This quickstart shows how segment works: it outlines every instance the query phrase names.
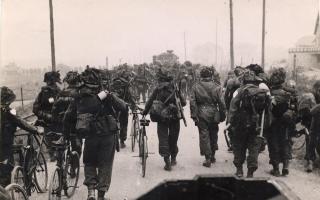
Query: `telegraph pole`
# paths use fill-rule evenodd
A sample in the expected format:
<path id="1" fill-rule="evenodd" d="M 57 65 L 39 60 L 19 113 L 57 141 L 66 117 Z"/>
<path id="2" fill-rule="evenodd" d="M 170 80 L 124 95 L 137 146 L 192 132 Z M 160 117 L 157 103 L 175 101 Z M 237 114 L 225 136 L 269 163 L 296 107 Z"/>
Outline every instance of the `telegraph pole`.
<path id="1" fill-rule="evenodd" d="M 218 20 L 216 20 L 216 40 L 215 44 L 216 42 L 215 47 L 215 64 L 217 67 L 217 59 L 218 55 L 217 57 L 218 51 L 218 43 L 217 45 L 218 41 Z"/>
<path id="2" fill-rule="evenodd" d="M 233 5 L 232 0 L 229 0 L 230 14 L 230 66 L 232 70 L 234 67 L 234 55 L 233 40 Z"/>
<path id="3" fill-rule="evenodd" d="M 54 28 L 53 13 L 53 9 L 52 0 L 49 0 L 50 17 L 50 32 L 51 48 L 51 57 L 52 67 L 52 71 L 56 71 L 55 53 L 55 49 L 54 36 Z"/>
<path id="4" fill-rule="evenodd" d="M 184 32 L 184 56 L 185 62 L 187 60 L 187 56 L 186 43 L 186 32 Z"/>
<path id="5" fill-rule="evenodd" d="M 261 67 L 264 68 L 265 62 L 265 6 L 266 2 L 267 1 L 263 0 L 263 6 L 262 21 L 262 43 L 261 58 Z"/>

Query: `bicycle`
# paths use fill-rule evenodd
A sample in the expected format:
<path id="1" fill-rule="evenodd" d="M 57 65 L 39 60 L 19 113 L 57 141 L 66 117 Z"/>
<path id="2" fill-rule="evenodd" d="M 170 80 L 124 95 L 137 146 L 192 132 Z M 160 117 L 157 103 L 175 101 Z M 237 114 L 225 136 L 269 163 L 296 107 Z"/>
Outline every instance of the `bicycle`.
<path id="1" fill-rule="evenodd" d="M 23 187 L 17 184 L 13 183 L 10 184 L 4 188 L 1 185 L 0 188 L 0 199 L 3 200 L 28 200 L 28 196 L 26 192 L 23 188 Z"/>
<path id="2" fill-rule="evenodd" d="M 138 108 L 132 111 L 133 118 L 132 116 L 131 132 L 131 149 L 133 153 L 135 149 L 135 146 L 140 129 L 139 119 L 139 115 L 137 114 L 139 114 L 138 110 L 142 111 L 141 110 L 143 109 Z"/>
<path id="3" fill-rule="evenodd" d="M 30 197 L 32 192 L 37 191 L 38 193 L 42 193 L 46 192 L 47 188 L 48 178 L 48 172 L 46 160 L 44 155 L 41 151 L 42 147 L 45 142 L 44 140 L 44 136 L 41 137 L 39 134 L 35 135 L 36 134 L 27 133 L 25 134 L 20 134 L 17 136 L 27 136 L 27 146 L 19 145 L 15 145 L 15 150 L 13 151 L 19 155 L 19 165 L 15 166 L 11 174 L 11 183 L 16 183 L 24 187 L 28 195 Z M 34 144 L 38 147 L 36 149 Z"/>
<path id="4" fill-rule="evenodd" d="M 149 126 L 150 120 L 145 119 L 145 117 L 147 116 L 143 115 L 141 120 L 140 121 L 140 126 L 143 128 L 140 128 L 139 135 L 139 156 L 141 159 L 142 166 L 141 170 L 142 169 L 141 173 L 142 177 L 145 177 L 146 169 L 146 162 L 148 155 L 148 148 L 147 141 L 148 139 L 146 133 L 146 126 Z"/>
<path id="5" fill-rule="evenodd" d="M 65 196 L 69 198 L 73 196 L 77 187 L 78 182 L 79 178 L 80 166 L 80 160 L 79 156 L 77 152 L 72 150 L 71 143 L 70 139 L 65 139 L 62 133 L 51 132 L 48 134 L 54 137 L 60 137 L 60 143 L 56 143 L 52 142 L 51 146 L 56 150 L 57 154 L 57 161 L 56 166 L 51 177 L 49 188 L 48 199 L 51 200 L 57 199 L 61 199 L 62 191 L 63 191 Z"/>

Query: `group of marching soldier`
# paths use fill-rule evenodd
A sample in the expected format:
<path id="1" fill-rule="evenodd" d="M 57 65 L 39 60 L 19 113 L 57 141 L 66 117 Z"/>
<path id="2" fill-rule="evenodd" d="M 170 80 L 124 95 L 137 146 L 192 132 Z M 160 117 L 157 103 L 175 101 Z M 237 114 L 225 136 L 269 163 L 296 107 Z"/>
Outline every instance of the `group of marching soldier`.
<path id="1" fill-rule="evenodd" d="M 141 98 L 145 105 L 142 115 L 150 114 L 151 121 L 157 122 L 157 131 L 159 142 L 159 154 L 163 157 L 165 165 L 164 169 L 169 171 L 177 164 L 178 146 L 181 118 L 186 123 L 183 108 L 187 104 L 186 99 L 190 100 L 190 107 L 191 117 L 199 131 L 199 138 L 200 154 L 205 157 L 203 167 L 209 167 L 216 162 L 216 152 L 218 148 L 218 140 L 219 124 L 225 121 L 230 145 L 229 151 L 233 151 L 234 157 L 233 162 L 236 168 L 236 175 L 241 178 L 244 174 L 243 165 L 247 159 L 247 178 L 253 177 L 254 173 L 258 168 L 258 156 L 267 144 L 272 168 L 270 173 L 275 176 L 285 176 L 289 174 L 289 162 L 292 157 L 292 142 L 291 138 L 303 132 L 296 130 L 296 125 L 299 121 L 304 127 L 303 131 L 308 133 L 306 150 L 307 170 L 312 172 L 313 162 L 316 158 L 316 150 L 318 146 L 318 136 L 320 131 L 318 105 L 320 101 L 320 81 L 315 82 L 310 92 L 299 96 L 295 84 L 286 77 L 286 71 L 282 68 L 274 69 L 268 75 L 258 64 L 252 64 L 246 67 L 237 66 L 230 72 L 221 86 L 220 77 L 214 67 L 192 65 L 191 61 L 180 65 L 172 66 L 150 65 L 144 64 L 131 67 L 125 64 L 118 67 L 112 71 L 87 67 L 82 73 L 71 71 L 67 73 L 62 81 L 67 85 L 62 91 L 56 83 L 61 83 L 59 72 L 47 72 L 44 76 L 45 85 L 41 90 L 34 103 L 33 110 L 38 119 L 35 125 L 44 127 L 44 133 L 51 132 L 60 132 L 71 142 L 72 148 L 81 156 L 83 138 L 85 139 L 83 157 L 85 178 L 84 183 L 88 189 L 88 200 L 95 200 L 95 190 L 98 190 L 98 200 L 104 199 L 111 182 L 112 168 L 115 151 L 126 147 L 127 132 L 129 109 L 136 110 Z M 9 106 L 15 99 L 14 93 L 4 85 L 1 89 L 1 124 L 0 179 L 2 185 L 8 184 L 9 165 L 4 164 L 12 161 L 12 152 L 10 148 L 13 143 L 13 136 L 18 126 L 30 132 L 43 133 L 38 129 L 28 124 L 14 114 Z M 51 162 L 57 158 L 54 150 L 48 147 Z M 281 173 L 278 165 L 282 164 Z M 64 142 L 64 140 L 52 142 Z"/>

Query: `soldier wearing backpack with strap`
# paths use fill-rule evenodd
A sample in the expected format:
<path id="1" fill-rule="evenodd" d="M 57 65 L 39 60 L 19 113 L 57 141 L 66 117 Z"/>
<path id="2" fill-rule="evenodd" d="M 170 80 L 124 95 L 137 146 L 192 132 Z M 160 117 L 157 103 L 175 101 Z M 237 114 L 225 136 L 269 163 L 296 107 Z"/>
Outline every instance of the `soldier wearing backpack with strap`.
<path id="1" fill-rule="evenodd" d="M 112 173 L 113 161 L 118 140 L 117 133 L 120 128 L 116 118 L 118 112 L 122 112 L 127 110 L 127 106 L 125 102 L 111 92 L 103 89 L 102 78 L 102 74 L 100 70 L 93 68 L 89 68 L 80 74 L 80 79 L 82 83 L 79 87 L 79 93 L 74 100 L 70 104 L 65 114 L 64 119 L 66 121 L 76 121 L 75 129 L 77 133 L 85 138 L 83 157 L 85 178 L 84 183 L 88 189 L 88 196 L 87 200 L 96 200 L 95 195 L 95 190 L 98 190 L 98 200 L 104 200 L 104 197 L 110 186 Z"/>
<path id="2" fill-rule="evenodd" d="M 190 106 L 191 116 L 199 130 L 200 154 L 205 157 L 205 160 L 202 166 L 209 167 L 216 161 L 215 157 L 215 153 L 218 148 L 218 139 L 219 123 L 224 121 L 226 116 L 225 112 L 226 110 L 222 95 L 222 88 L 212 80 L 212 70 L 208 67 L 203 67 L 200 73 L 201 78 L 199 82 L 194 85 L 191 92 Z"/>
<path id="3" fill-rule="evenodd" d="M 234 164 L 236 167 L 236 174 L 239 178 L 243 176 L 243 165 L 246 159 L 246 153 L 248 149 L 247 164 L 247 177 L 251 178 L 258 167 L 258 157 L 261 146 L 263 143 L 264 128 L 268 125 L 268 114 L 270 99 L 268 88 L 259 83 L 263 81 L 258 77 L 257 77 L 253 71 L 247 70 L 242 76 L 242 84 L 235 94 L 230 104 L 229 115 L 230 128 L 234 134 L 233 142 Z"/>
<path id="4" fill-rule="evenodd" d="M 286 73 L 282 67 L 273 71 L 270 77 L 271 92 L 272 98 L 272 120 L 270 128 L 267 133 L 268 149 L 269 151 L 270 163 L 273 167 L 270 173 L 275 176 L 280 176 L 279 165 L 281 163 L 283 164 L 282 175 L 284 176 L 289 174 L 289 161 L 291 158 L 291 147 L 290 140 L 294 133 L 295 127 L 296 104 L 295 106 L 296 98 L 296 92 L 293 87 L 285 87 Z"/>
<path id="5" fill-rule="evenodd" d="M 157 130 L 159 142 L 159 153 L 164 159 L 165 164 L 164 168 L 166 171 L 170 171 L 172 166 L 177 164 L 176 158 L 178 153 L 178 141 L 180 129 L 180 120 L 183 115 L 182 111 L 178 109 L 177 102 L 180 101 L 182 106 L 186 106 L 186 101 L 179 89 L 175 85 L 173 81 L 173 77 L 169 75 L 168 71 L 164 69 L 160 69 L 157 75 L 159 83 L 152 93 L 150 97 L 146 103 L 145 108 L 142 114 L 145 115 L 150 112 L 150 117 L 153 122 L 157 122 Z"/>

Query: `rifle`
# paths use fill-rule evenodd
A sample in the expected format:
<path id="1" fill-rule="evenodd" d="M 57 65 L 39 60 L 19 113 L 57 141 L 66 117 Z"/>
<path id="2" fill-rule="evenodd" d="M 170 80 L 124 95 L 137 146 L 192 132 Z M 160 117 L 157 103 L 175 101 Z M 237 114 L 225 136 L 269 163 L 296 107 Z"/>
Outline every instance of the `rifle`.
<path id="1" fill-rule="evenodd" d="M 175 93 L 174 91 L 175 95 L 176 105 L 178 109 L 178 118 L 182 118 L 185 126 L 187 127 L 187 124 L 186 119 L 184 115 L 183 108 L 181 104 L 180 98 L 178 92 L 179 92 L 176 83 L 174 83 L 174 87 Z"/>

